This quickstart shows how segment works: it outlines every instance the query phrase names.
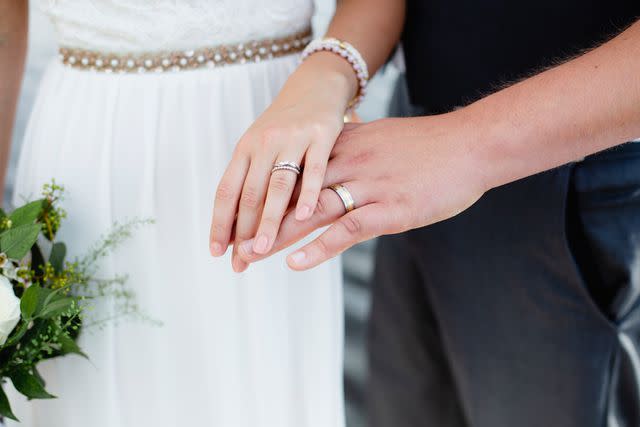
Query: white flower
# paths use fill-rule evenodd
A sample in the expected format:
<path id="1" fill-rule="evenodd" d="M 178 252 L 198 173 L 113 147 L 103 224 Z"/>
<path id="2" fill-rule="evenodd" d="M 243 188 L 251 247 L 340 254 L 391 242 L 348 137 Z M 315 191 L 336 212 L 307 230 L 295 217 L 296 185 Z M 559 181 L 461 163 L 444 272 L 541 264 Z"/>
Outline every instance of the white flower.
<path id="1" fill-rule="evenodd" d="M 2 268 L 2 275 L 9 279 L 13 280 L 17 280 L 18 278 L 17 274 L 18 270 L 15 266 L 12 261 L 8 260 Z"/>
<path id="2" fill-rule="evenodd" d="M 0 275 L 0 345 L 3 345 L 17 324 L 20 318 L 20 300 L 15 295 L 10 281 L 5 277 Z"/>

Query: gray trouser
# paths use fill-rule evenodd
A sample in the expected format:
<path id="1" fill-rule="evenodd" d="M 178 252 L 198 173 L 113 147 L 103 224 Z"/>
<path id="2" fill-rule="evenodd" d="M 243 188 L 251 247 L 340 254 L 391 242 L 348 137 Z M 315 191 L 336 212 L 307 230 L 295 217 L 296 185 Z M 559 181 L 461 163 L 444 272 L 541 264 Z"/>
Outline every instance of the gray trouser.
<path id="1" fill-rule="evenodd" d="M 570 427 L 640 427 L 640 307 L 640 144 L 628 144 L 609 151 L 490 191 L 468 211 L 436 225 L 379 239 L 369 340 L 371 378 L 368 390 L 370 427 L 532 427 L 549 426 Z"/>

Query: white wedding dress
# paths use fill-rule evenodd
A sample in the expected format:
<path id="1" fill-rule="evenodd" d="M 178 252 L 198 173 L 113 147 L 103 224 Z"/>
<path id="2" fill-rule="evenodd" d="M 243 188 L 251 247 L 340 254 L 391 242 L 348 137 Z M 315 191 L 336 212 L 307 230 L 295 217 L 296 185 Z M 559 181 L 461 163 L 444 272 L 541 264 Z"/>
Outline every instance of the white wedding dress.
<path id="1" fill-rule="evenodd" d="M 298 63 L 298 54 L 263 61 L 211 69 L 141 74 L 113 74 L 69 68 L 55 59 L 44 75 L 23 145 L 16 180 L 16 203 L 39 195 L 42 184 L 54 179 L 66 187 L 64 206 L 69 213 L 59 236 L 75 254 L 81 254 L 115 222 L 135 218 L 155 218 L 156 224 L 141 230 L 105 263 L 104 276 L 126 273 L 144 312 L 164 323 L 160 328 L 144 322 L 126 322 L 82 335 L 79 342 L 92 361 L 73 356 L 43 363 L 40 371 L 47 380 L 47 389 L 59 399 L 26 402 L 13 396 L 14 410 L 25 427 L 339 427 L 343 425 L 342 366 L 342 307 L 340 261 L 332 261 L 304 274 L 288 271 L 282 255 L 251 266 L 245 274 L 233 274 L 228 257 L 216 260 L 208 254 L 208 235 L 214 192 L 239 137 L 272 100 Z M 44 11 L 51 17 L 62 45 L 102 52 L 148 52 L 181 50 L 285 36 L 307 28 L 313 11 L 312 0 L 39 0 Z M 109 305 L 96 307 L 96 311 L 109 311 Z"/>

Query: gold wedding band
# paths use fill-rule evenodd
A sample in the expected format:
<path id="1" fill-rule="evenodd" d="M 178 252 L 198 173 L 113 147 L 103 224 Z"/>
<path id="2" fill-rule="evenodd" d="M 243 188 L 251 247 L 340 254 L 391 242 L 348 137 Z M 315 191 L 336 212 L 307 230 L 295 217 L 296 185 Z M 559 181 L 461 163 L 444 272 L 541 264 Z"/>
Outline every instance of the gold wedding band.
<path id="1" fill-rule="evenodd" d="M 279 162 L 275 163 L 271 171 L 272 174 L 277 171 L 281 170 L 285 170 L 293 172 L 297 175 L 299 175 L 302 171 L 301 167 L 296 163 L 295 162 L 285 161 L 281 161 L 283 162 Z"/>
<path id="2" fill-rule="evenodd" d="M 328 188 L 334 191 L 340 198 L 344 206 L 346 213 L 350 212 L 356 208 L 354 199 L 351 194 L 345 186 L 341 184 L 334 184 L 328 187 Z"/>

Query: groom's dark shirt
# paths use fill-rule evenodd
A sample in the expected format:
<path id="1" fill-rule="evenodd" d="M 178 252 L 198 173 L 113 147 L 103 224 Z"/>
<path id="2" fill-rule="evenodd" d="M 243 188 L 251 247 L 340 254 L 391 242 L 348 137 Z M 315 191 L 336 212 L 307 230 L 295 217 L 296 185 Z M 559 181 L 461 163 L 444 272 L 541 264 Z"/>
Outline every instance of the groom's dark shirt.
<path id="1" fill-rule="evenodd" d="M 640 16 L 640 0 L 533 0 L 529 1 L 507 0 L 408 0 L 407 19 L 403 37 L 410 97 L 413 103 L 421 106 L 431 113 L 445 112 L 474 100 L 493 91 L 505 83 L 524 77 L 544 67 L 594 46 L 618 33 Z"/>

